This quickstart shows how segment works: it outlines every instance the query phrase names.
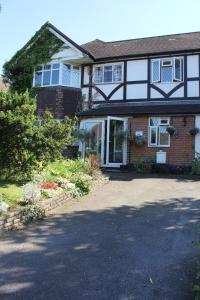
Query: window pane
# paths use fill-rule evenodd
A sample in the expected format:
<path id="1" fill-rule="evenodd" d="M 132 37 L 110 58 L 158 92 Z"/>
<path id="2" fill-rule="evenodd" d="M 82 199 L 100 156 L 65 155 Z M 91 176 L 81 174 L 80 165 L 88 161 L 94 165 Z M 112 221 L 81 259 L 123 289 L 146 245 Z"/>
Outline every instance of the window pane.
<path id="1" fill-rule="evenodd" d="M 161 70 L 162 73 L 161 74 L 162 78 L 162 82 L 172 82 L 173 78 L 173 74 L 172 67 L 163 67 Z"/>
<path id="2" fill-rule="evenodd" d="M 59 70 L 52 70 L 52 77 L 51 84 L 54 85 L 59 83 Z"/>
<path id="3" fill-rule="evenodd" d="M 168 146 L 169 144 L 169 135 L 166 129 L 166 127 L 162 126 L 160 127 L 159 128 L 159 145 L 164 146 Z"/>
<path id="4" fill-rule="evenodd" d="M 97 83 L 101 83 L 103 80 L 103 68 L 101 67 L 97 67 L 95 68 L 94 77 L 94 81 Z"/>
<path id="5" fill-rule="evenodd" d="M 178 80 L 182 80 L 181 67 L 181 59 L 175 59 L 175 79 Z"/>
<path id="6" fill-rule="evenodd" d="M 59 69 L 60 64 L 58 63 L 56 64 L 52 64 L 52 69 Z"/>
<path id="7" fill-rule="evenodd" d="M 44 70 L 50 70 L 51 69 L 51 65 L 44 65 Z"/>
<path id="8" fill-rule="evenodd" d="M 101 159 L 101 142 L 102 124 L 99 122 L 89 122 L 85 124 L 85 130 L 90 133 L 89 134 L 85 141 L 85 157 L 87 157 L 92 154 L 96 156 L 97 159 L 100 163 Z"/>
<path id="9" fill-rule="evenodd" d="M 150 121 L 150 126 L 158 126 L 160 121 L 160 118 L 154 117 L 155 118 L 151 118 Z"/>
<path id="10" fill-rule="evenodd" d="M 35 72 L 35 86 L 41 86 L 42 84 L 42 72 Z"/>
<path id="11" fill-rule="evenodd" d="M 110 120 L 110 129 L 109 152 L 109 162 L 112 163 L 122 163 L 123 159 L 123 141 L 120 137 L 120 134 L 123 130 L 124 126 L 124 122 L 120 120 Z"/>
<path id="12" fill-rule="evenodd" d="M 165 66 L 172 66 L 172 60 L 170 59 L 171 60 L 165 59 L 162 60 L 162 65 Z"/>
<path id="13" fill-rule="evenodd" d="M 152 62 L 152 66 L 153 70 L 152 75 L 153 78 L 152 79 L 153 82 L 157 82 L 160 81 L 160 62 L 161 61 L 157 60 Z"/>
<path id="14" fill-rule="evenodd" d="M 70 65 L 66 64 L 63 65 L 62 74 L 62 84 L 65 85 L 69 86 L 70 84 L 70 76 L 71 72 L 70 71 Z"/>
<path id="15" fill-rule="evenodd" d="M 73 67 L 73 69 L 71 73 L 71 86 L 74 87 L 78 87 L 79 89 L 80 85 L 80 72 L 79 68 L 75 67 Z"/>
<path id="16" fill-rule="evenodd" d="M 48 71 L 44 71 L 43 74 L 43 85 L 45 86 L 46 85 L 50 85 L 50 73 L 52 72 Z"/>
<path id="17" fill-rule="evenodd" d="M 113 68 L 113 81 L 121 81 L 122 79 L 122 66 L 120 65 L 114 65 Z"/>
<path id="18" fill-rule="evenodd" d="M 160 124 L 163 125 L 168 125 L 169 123 L 169 119 L 167 118 L 161 118 L 160 120 Z"/>
<path id="19" fill-rule="evenodd" d="M 157 141 L 157 128 L 153 127 L 154 128 L 150 128 L 150 143 L 151 145 L 155 145 Z"/>
<path id="20" fill-rule="evenodd" d="M 105 66 L 104 69 L 104 82 L 112 82 L 112 66 Z"/>

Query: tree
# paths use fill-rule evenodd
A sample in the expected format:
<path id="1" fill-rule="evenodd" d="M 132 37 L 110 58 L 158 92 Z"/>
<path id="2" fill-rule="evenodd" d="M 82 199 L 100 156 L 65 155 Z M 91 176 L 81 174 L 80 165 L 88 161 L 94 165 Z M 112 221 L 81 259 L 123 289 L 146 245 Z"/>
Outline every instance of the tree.
<path id="1" fill-rule="evenodd" d="M 25 93 L 0 92 L 0 175 L 2 177 L 11 177 L 30 178 L 35 170 L 40 166 L 42 168 L 49 162 L 61 157 L 61 153 L 65 146 L 65 145 L 73 142 L 72 133 L 74 131 L 75 119 L 70 119 L 66 117 L 64 121 L 59 124 L 56 120 L 54 120 L 50 113 L 45 113 L 41 126 L 38 126 L 38 120 L 36 114 L 36 103 L 35 99 L 31 97 L 27 90 Z"/>
<path id="2" fill-rule="evenodd" d="M 34 70 L 39 66 L 50 61 L 52 56 L 59 50 L 63 47 L 64 43 L 51 32 L 49 30 L 49 24 L 47 21 L 35 34 L 26 44 L 26 45 L 19 50 L 9 61 L 4 64 L 3 69 L 3 75 L 4 79 L 9 85 L 11 90 L 21 92 L 25 92 L 27 89 L 34 94 L 38 91 L 32 88 Z"/>

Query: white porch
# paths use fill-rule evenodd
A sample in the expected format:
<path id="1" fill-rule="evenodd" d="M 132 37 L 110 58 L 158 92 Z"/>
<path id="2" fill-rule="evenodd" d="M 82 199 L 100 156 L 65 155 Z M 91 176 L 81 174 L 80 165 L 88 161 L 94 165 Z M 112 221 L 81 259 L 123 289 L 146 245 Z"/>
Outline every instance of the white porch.
<path id="1" fill-rule="evenodd" d="M 127 137 L 123 136 L 123 132 L 126 133 L 127 131 L 128 122 L 127 118 L 122 118 L 111 116 L 106 117 L 85 119 L 81 121 L 80 128 L 89 134 L 84 141 L 80 141 L 80 148 L 82 159 L 88 156 L 91 154 L 95 155 L 102 166 L 109 167 L 119 167 L 127 164 Z"/>

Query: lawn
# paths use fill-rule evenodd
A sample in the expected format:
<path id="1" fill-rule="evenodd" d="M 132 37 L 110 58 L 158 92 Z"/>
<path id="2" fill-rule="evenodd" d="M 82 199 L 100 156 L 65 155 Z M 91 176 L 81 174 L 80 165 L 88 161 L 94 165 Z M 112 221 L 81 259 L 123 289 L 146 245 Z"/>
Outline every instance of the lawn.
<path id="1" fill-rule="evenodd" d="M 19 203 L 23 198 L 23 194 L 22 185 L 19 183 L 12 181 L 0 181 L 0 195 L 7 204 L 9 204 L 9 206 L 16 207 L 20 204 Z"/>

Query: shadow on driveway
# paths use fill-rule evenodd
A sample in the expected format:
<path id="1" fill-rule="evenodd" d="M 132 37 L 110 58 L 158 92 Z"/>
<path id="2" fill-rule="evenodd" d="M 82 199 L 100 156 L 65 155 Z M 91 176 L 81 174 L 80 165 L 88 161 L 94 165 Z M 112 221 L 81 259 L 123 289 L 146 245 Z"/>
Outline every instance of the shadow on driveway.
<path id="1" fill-rule="evenodd" d="M 197 224 L 199 219 L 200 209 L 200 200 L 192 198 L 184 198 L 178 199 L 174 198 L 167 201 L 163 201 L 147 203 L 140 207 L 123 205 L 118 207 L 95 211 L 85 210 L 61 215 L 49 218 L 35 225 L 31 225 L 23 232 L 13 232 L 3 235 L 0 240 L 0 300 L 6 300 L 16 299 L 21 300 L 55 300 L 59 299 L 74 300 L 85 299 L 90 300 L 130 300 L 134 299 L 161 300 L 184 300 L 194 299 L 191 290 L 191 286 L 195 276 L 196 261 L 199 255 L 195 243 L 198 238 Z"/>

